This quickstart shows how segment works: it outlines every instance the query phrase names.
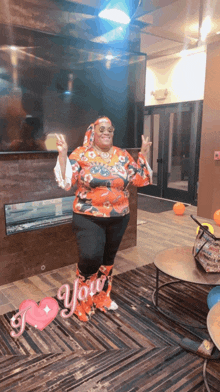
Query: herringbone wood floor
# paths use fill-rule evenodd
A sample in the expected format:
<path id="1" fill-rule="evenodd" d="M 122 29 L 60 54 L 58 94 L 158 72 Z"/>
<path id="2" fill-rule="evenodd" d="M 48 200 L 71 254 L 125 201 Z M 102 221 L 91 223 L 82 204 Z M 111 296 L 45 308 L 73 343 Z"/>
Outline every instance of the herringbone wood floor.
<path id="1" fill-rule="evenodd" d="M 138 246 L 118 253 L 116 260 L 113 283 L 113 298 L 117 300 L 119 307 L 117 312 L 105 314 L 97 312 L 88 324 L 83 325 L 74 316 L 64 322 L 59 315 L 42 333 L 27 325 L 26 331 L 17 341 L 9 337 L 11 313 L 1 317 L 0 322 L 1 355 L 0 360 L 0 390 L 6 392 L 25 392 L 34 391 L 45 392 L 56 391 L 60 392 L 75 391 L 85 392 L 102 391 L 134 392 L 139 391 L 172 392 L 176 391 L 191 392 L 196 391 L 201 392 L 205 390 L 202 375 L 202 359 L 181 349 L 178 343 L 182 337 L 187 337 L 200 341 L 207 335 L 204 330 L 184 328 L 174 321 L 168 320 L 154 309 L 151 297 L 155 282 L 155 270 L 152 263 L 157 253 L 165 249 L 180 245 L 192 245 L 195 236 L 196 226 L 189 216 L 192 212 L 196 217 L 196 207 L 187 207 L 184 216 L 176 217 L 172 210 L 155 214 L 138 210 Z M 17 309 L 22 300 L 30 298 L 39 301 L 46 296 L 55 296 L 58 288 L 64 283 L 72 284 L 75 277 L 75 266 L 70 266 L 59 270 L 26 279 L 0 288 L 1 314 Z M 161 305 L 190 322 L 195 321 L 205 323 L 207 311 L 206 298 L 209 288 L 195 287 L 185 285 L 168 287 L 164 292 L 164 301 Z M 212 392 L 220 391 L 220 372 L 219 361 L 208 361 L 208 378 Z M 213 223 L 216 235 L 220 236 L 220 229 L 210 220 L 199 218 L 201 222 Z M 187 294 L 190 299 L 190 312 L 187 304 Z M 183 296 L 181 302 L 180 292 Z"/>
<path id="2" fill-rule="evenodd" d="M 187 337 L 199 342 L 208 336 L 205 330 L 193 327 L 194 324 L 205 325 L 207 312 L 206 297 L 210 288 L 183 283 L 173 286 L 167 286 L 160 294 L 160 306 L 164 309 L 168 309 L 171 315 L 171 320 L 161 315 L 154 307 L 152 303 L 152 293 L 155 286 L 155 266 L 150 264 L 115 276 L 114 280 L 112 297 L 118 302 L 119 307 L 117 311 L 104 314 L 98 310 L 88 323 L 82 323 L 75 316 L 64 320 L 60 315 L 47 327 L 42 332 L 28 325 L 22 336 L 17 339 L 10 338 L 10 327 L 9 322 L 13 312 L 0 317 L 0 328 L 1 332 L 0 347 L 1 356 L 0 363 L 0 384 L 3 392 L 27 392 L 31 391 L 48 392 L 56 391 L 60 392 L 81 391 L 85 392 L 106 391 L 130 392 L 141 391 L 171 392 L 178 391 L 190 392 L 197 391 L 204 391 L 202 372 L 203 359 L 191 353 L 184 351 L 179 345 L 181 338 Z M 212 392 L 219 392 L 220 378 L 220 361 L 209 361 L 208 368 L 208 379 Z M 174 321 L 177 315 L 180 320 L 186 320 L 190 326 L 184 328 L 178 321 Z M 171 279 L 164 275 L 161 281 L 166 282 Z M 62 300 L 58 305 L 63 308 Z"/>

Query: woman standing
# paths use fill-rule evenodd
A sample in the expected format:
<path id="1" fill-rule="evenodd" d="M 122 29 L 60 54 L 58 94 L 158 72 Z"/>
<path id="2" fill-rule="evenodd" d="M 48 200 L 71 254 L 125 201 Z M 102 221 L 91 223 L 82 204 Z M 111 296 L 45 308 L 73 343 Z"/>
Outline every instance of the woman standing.
<path id="1" fill-rule="evenodd" d="M 152 172 L 147 162 L 147 156 L 151 143 L 142 136 L 142 145 L 137 164 L 128 152 L 113 145 L 114 128 L 109 118 L 101 117 L 88 127 L 84 139 L 83 146 L 77 148 L 67 157 L 68 148 L 63 135 L 57 135 L 57 147 L 59 154 L 55 170 L 55 176 L 59 186 L 68 191 L 77 181 L 77 189 L 73 206 L 73 229 L 76 235 L 79 253 L 79 261 L 76 275 L 79 280 L 79 287 L 85 286 L 90 287 L 91 283 L 101 276 L 106 278 L 103 290 L 95 295 L 89 295 L 86 301 L 78 301 L 75 313 L 80 320 L 87 321 L 96 307 L 102 311 L 117 309 L 117 305 L 110 297 L 112 282 L 112 270 L 115 257 L 130 218 L 129 209 L 129 193 L 127 188 L 130 183 L 138 187 L 145 186 L 152 183 Z"/>

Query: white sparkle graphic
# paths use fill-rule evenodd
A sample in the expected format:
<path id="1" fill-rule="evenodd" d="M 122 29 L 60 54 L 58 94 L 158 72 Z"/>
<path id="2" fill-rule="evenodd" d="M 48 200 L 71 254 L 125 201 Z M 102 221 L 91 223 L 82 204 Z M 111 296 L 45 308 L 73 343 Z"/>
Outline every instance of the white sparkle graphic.
<path id="1" fill-rule="evenodd" d="M 35 325 L 35 328 L 37 328 L 37 325 Z"/>
<path id="2" fill-rule="evenodd" d="M 43 310 L 48 314 L 49 310 L 50 312 L 51 310 L 48 306 L 47 304 L 46 306 Z"/>

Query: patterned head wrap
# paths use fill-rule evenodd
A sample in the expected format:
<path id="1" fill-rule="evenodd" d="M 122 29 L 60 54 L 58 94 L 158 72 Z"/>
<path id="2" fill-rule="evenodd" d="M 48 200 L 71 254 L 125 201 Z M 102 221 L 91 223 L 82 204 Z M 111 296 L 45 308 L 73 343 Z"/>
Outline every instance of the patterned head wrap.
<path id="1" fill-rule="evenodd" d="M 112 124 L 110 119 L 106 117 L 103 117 L 96 120 L 95 123 L 90 124 L 89 127 L 88 127 L 84 137 L 83 146 L 86 147 L 86 151 L 87 150 L 92 147 L 94 140 L 94 129 L 95 125 L 96 125 L 102 122 L 106 122 L 110 123 L 111 126 Z"/>
<path id="2" fill-rule="evenodd" d="M 86 151 L 87 150 L 92 147 L 94 140 L 94 124 L 90 124 L 90 126 L 88 127 L 84 137 L 83 146 L 86 147 Z"/>
<path id="3" fill-rule="evenodd" d="M 102 117 L 96 120 L 94 124 L 95 125 L 96 125 L 103 122 L 110 123 L 111 126 L 112 124 L 111 120 L 107 117 L 103 116 L 105 117 Z"/>

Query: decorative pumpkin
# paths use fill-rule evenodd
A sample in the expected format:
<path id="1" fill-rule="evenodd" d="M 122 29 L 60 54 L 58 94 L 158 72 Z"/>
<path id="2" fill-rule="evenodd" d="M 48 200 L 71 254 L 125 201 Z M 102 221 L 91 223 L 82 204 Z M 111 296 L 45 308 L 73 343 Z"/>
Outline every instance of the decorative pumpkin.
<path id="1" fill-rule="evenodd" d="M 213 218 L 216 224 L 220 226 L 220 210 L 218 210 L 214 213 L 214 217 Z"/>
<path id="2" fill-rule="evenodd" d="M 174 213 L 177 215 L 183 215 L 183 214 L 185 210 L 185 205 L 183 203 L 179 202 L 178 202 L 174 204 L 173 209 Z"/>

